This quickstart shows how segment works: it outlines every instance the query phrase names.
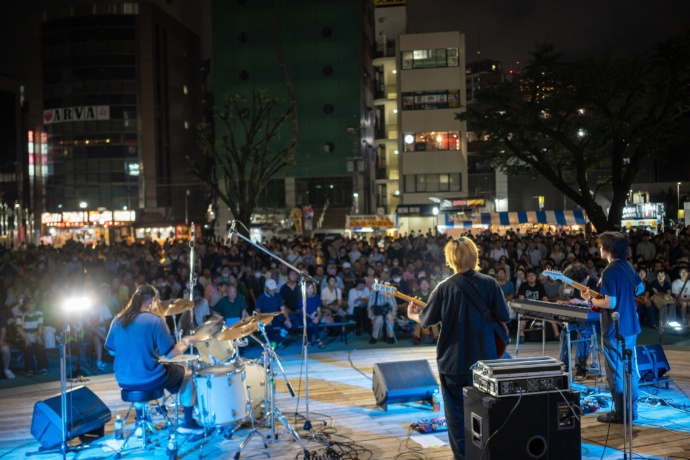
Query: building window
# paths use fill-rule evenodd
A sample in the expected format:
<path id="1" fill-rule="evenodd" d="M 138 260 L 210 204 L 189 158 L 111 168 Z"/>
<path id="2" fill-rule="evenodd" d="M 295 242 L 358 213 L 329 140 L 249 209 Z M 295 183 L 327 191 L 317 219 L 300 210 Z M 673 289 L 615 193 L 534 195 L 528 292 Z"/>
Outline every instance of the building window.
<path id="1" fill-rule="evenodd" d="M 427 110 L 451 108 L 457 108 L 460 106 L 459 95 L 459 90 L 443 90 L 439 91 L 430 91 L 408 92 L 402 93 L 403 107 L 404 110 Z"/>
<path id="2" fill-rule="evenodd" d="M 404 150 L 406 152 L 433 151 L 446 150 L 460 150 L 460 139 L 458 131 L 441 131 L 435 132 L 405 133 L 403 140 Z"/>
<path id="3" fill-rule="evenodd" d="M 404 189 L 405 193 L 447 192 L 457 192 L 461 191 L 461 177 L 460 173 L 452 173 L 448 174 L 418 174 L 404 175 Z"/>
<path id="4" fill-rule="evenodd" d="M 438 48 L 436 49 L 429 49 L 406 51 L 402 51 L 402 69 L 424 69 L 433 68 L 456 67 L 459 65 L 458 52 L 458 48 Z"/>

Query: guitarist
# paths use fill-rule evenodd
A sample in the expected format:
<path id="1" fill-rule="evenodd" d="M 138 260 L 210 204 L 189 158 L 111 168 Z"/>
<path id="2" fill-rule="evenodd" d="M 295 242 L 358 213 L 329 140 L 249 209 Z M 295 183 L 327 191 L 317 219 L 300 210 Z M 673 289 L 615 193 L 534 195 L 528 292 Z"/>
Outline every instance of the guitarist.
<path id="1" fill-rule="evenodd" d="M 630 251 L 629 240 L 620 232 L 605 232 L 598 237 L 597 242 L 600 249 L 601 257 L 609 262 L 601 277 L 601 292 L 603 298 L 594 298 L 589 289 L 581 293 L 591 306 L 601 309 L 601 330 L 605 359 L 605 367 L 608 386 L 611 392 L 613 401 L 613 411 L 598 416 L 597 421 L 604 423 L 623 423 L 623 408 L 627 398 L 624 394 L 624 366 L 622 348 L 632 350 L 633 372 L 638 374 L 635 349 L 637 337 L 641 330 L 636 311 L 635 297 L 643 292 L 644 285 L 632 266 L 627 260 Z M 632 377 L 632 407 L 627 407 L 634 421 L 637 417 L 638 384 L 639 375 Z M 619 333 L 622 338 L 622 343 L 616 338 L 616 329 L 613 319 L 613 312 L 619 312 Z"/>
<path id="2" fill-rule="evenodd" d="M 469 289 L 476 289 L 478 296 L 485 300 L 485 306 L 495 321 L 507 322 L 511 319 L 506 302 L 499 285 L 492 277 L 478 273 L 478 251 L 474 242 L 465 236 L 457 240 L 449 240 L 444 249 L 446 264 L 455 272 L 452 276 L 440 283 L 431 294 L 427 306 L 423 309 L 412 301 L 408 305 L 408 317 L 426 328 L 439 323 L 443 323 L 437 345 L 437 361 L 450 445 L 455 459 L 464 459 L 465 445 L 463 387 L 472 385 L 472 373 L 469 367 L 479 360 L 498 359 L 498 353 L 494 333 L 497 324 L 484 316 L 480 307 L 473 304 L 469 299 L 475 294 L 469 293 Z"/>

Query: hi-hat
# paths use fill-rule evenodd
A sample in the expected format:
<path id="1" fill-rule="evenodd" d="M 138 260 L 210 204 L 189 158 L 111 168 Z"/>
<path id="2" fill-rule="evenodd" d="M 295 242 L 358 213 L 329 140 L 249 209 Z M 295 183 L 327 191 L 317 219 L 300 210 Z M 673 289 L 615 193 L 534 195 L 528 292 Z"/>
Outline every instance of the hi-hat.
<path id="1" fill-rule="evenodd" d="M 164 316 L 170 316 L 180 314 L 190 310 L 194 307 L 194 302 L 190 300 L 180 298 L 175 300 L 171 302 L 166 306 L 165 302 L 161 302 L 160 308 Z"/>
<path id="2" fill-rule="evenodd" d="M 240 327 L 236 327 L 228 328 L 219 333 L 216 339 L 223 341 L 234 340 L 238 340 L 244 337 L 249 335 L 258 330 L 259 326 L 258 323 L 251 322 L 243 325 Z"/>

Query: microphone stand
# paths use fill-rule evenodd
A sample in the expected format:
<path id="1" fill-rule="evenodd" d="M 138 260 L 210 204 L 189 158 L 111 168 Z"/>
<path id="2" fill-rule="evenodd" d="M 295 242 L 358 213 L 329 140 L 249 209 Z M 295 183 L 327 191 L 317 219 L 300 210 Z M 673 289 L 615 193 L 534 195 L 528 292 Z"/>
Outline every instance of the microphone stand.
<path id="1" fill-rule="evenodd" d="M 280 262 L 292 270 L 299 274 L 301 278 L 302 302 L 303 341 L 302 345 L 305 364 L 305 383 L 306 405 L 306 412 L 304 430 L 312 432 L 312 424 L 309 415 L 309 366 L 307 346 L 307 341 L 308 337 L 306 317 L 306 305 L 307 301 L 306 292 L 306 282 L 311 280 L 316 286 L 317 282 L 314 278 L 300 270 L 281 258 L 245 236 L 235 231 L 237 221 L 233 221 L 226 239 L 226 245 L 230 244 L 233 234 L 245 241 L 252 246 L 263 252 L 272 258 Z"/>
<path id="2" fill-rule="evenodd" d="M 632 460 L 633 450 L 632 425 L 633 414 L 632 405 L 632 350 L 627 348 L 624 337 L 620 334 L 619 327 L 619 315 L 615 312 L 614 324 L 617 346 L 623 360 L 623 368 L 624 372 L 623 385 L 623 442 L 624 460 Z"/>

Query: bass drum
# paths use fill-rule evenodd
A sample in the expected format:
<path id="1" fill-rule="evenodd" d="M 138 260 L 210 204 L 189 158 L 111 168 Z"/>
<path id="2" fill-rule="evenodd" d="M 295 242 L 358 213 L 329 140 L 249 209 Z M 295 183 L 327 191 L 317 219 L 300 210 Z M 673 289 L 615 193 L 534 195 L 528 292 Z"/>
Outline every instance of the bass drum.
<path id="1" fill-rule="evenodd" d="M 261 364 L 254 361 L 247 361 L 242 363 L 232 362 L 226 365 L 208 367 L 200 370 L 194 375 L 196 391 L 196 404 L 199 415 L 199 421 L 201 425 L 209 428 L 229 424 L 242 424 L 250 417 L 246 407 L 251 404 L 253 417 L 258 420 L 263 414 L 263 407 L 265 391 L 265 376 Z M 250 390 L 247 394 L 247 386 L 250 386 Z"/>

